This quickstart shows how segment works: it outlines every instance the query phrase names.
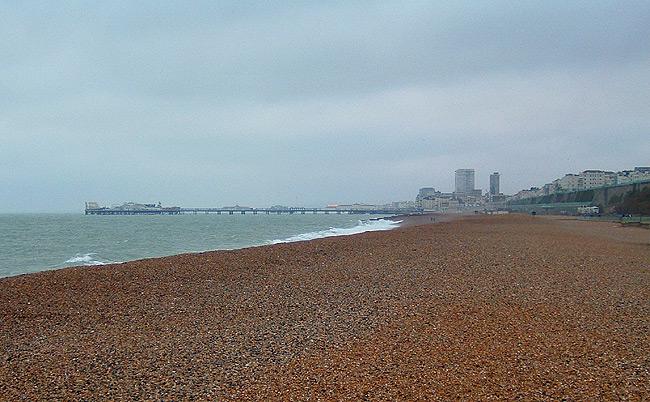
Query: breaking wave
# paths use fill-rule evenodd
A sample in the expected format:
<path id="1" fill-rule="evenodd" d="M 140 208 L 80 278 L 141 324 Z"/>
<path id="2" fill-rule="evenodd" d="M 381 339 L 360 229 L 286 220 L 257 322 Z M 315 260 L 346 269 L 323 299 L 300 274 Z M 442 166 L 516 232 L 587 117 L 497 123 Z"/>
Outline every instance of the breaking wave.
<path id="1" fill-rule="evenodd" d="M 114 263 L 111 261 L 103 260 L 97 257 L 97 253 L 88 253 L 84 254 L 77 254 L 64 262 L 64 265 L 82 265 L 91 266 L 104 265 Z"/>
<path id="2" fill-rule="evenodd" d="M 390 230 L 396 228 L 401 221 L 394 221 L 382 219 L 370 220 L 359 221 L 358 225 L 351 228 L 334 228 L 332 227 L 326 230 L 317 231 L 300 234 L 283 239 L 274 240 L 269 243 L 274 244 L 296 242 L 336 236 L 344 236 L 373 231 L 381 231 Z"/>

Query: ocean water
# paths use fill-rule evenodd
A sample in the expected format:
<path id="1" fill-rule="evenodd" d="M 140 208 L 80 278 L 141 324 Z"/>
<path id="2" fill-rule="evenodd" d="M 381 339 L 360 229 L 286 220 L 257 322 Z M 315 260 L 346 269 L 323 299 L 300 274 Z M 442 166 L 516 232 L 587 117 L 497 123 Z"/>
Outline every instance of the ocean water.
<path id="1" fill-rule="evenodd" d="M 358 215 L 308 215 L 218 215 L 134 216 L 88 216 L 81 214 L 0 214 L 0 277 L 4 277 L 71 266 L 86 265 L 99 265 L 145 258 L 211 250 L 234 249 L 260 245 L 307 240 L 379 230 L 388 230 L 397 226 L 394 222 L 386 220 L 369 220 L 378 216 Z"/>

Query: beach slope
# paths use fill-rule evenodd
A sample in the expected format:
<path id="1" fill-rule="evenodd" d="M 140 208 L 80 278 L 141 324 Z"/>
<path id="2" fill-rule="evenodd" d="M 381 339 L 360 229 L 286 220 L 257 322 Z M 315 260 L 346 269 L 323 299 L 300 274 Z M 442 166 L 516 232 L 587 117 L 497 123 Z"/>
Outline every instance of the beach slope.
<path id="1" fill-rule="evenodd" d="M 597 223 L 522 216 L 478 216 L 430 225 L 408 226 L 389 231 L 246 249 L 174 256 L 99 267 L 80 267 L 0 279 L 0 399 L 15 400 L 59 399 L 393 399 L 512 399 L 649 399 L 650 391 L 650 230 L 621 228 L 615 223 Z"/>

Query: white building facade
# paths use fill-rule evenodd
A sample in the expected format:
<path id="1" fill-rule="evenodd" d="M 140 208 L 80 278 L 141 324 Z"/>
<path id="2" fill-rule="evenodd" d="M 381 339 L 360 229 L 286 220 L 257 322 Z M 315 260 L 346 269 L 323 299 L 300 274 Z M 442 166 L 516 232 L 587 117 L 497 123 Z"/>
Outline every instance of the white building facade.
<path id="1" fill-rule="evenodd" d="M 610 185 L 615 185 L 617 177 L 616 173 L 611 171 L 595 170 L 585 170 L 579 175 L 582 177 L 585 189 Z"/>

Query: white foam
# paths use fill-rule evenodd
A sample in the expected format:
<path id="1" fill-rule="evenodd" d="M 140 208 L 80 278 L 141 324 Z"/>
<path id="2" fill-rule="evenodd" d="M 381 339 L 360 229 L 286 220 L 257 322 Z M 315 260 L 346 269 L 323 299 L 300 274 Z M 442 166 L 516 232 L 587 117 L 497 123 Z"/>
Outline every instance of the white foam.
<path id="1" fill-rule="evenodd" d="M 110 264 L 110 261 L 103 261 L 97 257 L 95 257 L 98 253 L 88 253 L 84 254 L 77 254 L 73 257 L 65 261 L 64 264 L 76 264 L 89 266 L 93 266 Z"/>
<path id="2" fill-rule="evenodd" d="M 305 233 L 297 235 L 284 239 L 280 239 L 270 242 L 271 244 L 286 243 L 311 240 L 321 238 L 337 236 L 343 236 L 356 234 L 373 231 L 381 231 L 390 230 L 396 228 L 401 221 L 394 221 L 382 219 L 374 220 L 359 221 L 357 226 L 350 228 L 330 228 L 326 230 Z"/>

